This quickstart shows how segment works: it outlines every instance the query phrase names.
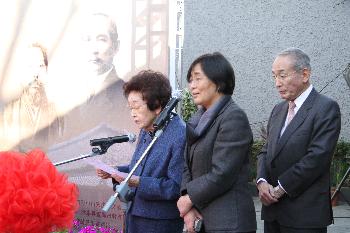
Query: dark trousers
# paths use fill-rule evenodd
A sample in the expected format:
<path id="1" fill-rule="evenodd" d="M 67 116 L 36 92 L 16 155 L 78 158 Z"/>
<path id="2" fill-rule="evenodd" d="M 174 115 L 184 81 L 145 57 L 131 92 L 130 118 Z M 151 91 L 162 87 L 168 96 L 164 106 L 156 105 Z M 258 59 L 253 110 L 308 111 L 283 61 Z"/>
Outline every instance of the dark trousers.
<path id="1" fill-rule="evenodd" d="M 135 216 L 131 215 L 132 214 L 127 214 L 126 219 L 127 217 L 127 233 L 182 233 L 183 227 L 183 219 L 179 217 L 180 218 L 174 219 L 152 219 Z"/>
<path id="2" fill-rule="evenodd" d="M 199 233 L 206 233 L 204 225 L 203 226 L 200 231 Z M 236 232 L 239 233 L 256 233 L 256 231 L 252 231 L 250 232 Z M 220 230 L 220 232 L 221 232 L 221 231 Z M 224 232 L 223 231 L 223 233 L 224 233 Z"/>
<path id="3" fill-rule="evenodd" d="M 327 228 L 296 228 L 286 227 L 281 225 L 276 221 L 271 222 L 265 221 L 264 222 L 264 233 L 327 233 Z"/>

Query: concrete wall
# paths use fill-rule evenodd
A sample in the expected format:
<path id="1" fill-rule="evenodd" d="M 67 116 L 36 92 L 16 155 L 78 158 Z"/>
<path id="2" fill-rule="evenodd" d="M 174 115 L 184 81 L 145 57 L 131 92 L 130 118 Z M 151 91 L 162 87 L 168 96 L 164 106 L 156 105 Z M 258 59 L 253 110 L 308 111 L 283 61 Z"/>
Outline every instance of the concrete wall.
<path id="1" fill-rule="evenodd" d="M 271 66 L 276 53 L 288 47 L 298 47 L 305 51 L 310 57 L 313 72 L 312 77 L 312 83 L 319 92 L 329 82 L 331 83 L 321 92 L 339 102 L 342 113 L 342 128 L 341 137 L 349 142 L 350 138 L 350 90 L 341 74 L 350 62 L 350 0 L 293 0 L 289 1 L 285 0 L 185 0 L 185 27 L 182 72 L 182 84 L 185 88 L 187 84 L 185 77 L 189 66 L 194 59 L 204 53 L 218 51 L 224 54 L 233 65 L 236 75 L 236 87 L 233 98 L 246 112 L 252 125 L 255 136 L 259 136 L 260 121 L 265 125 L 273 107 L 280 99 L 271 77 Z"/>

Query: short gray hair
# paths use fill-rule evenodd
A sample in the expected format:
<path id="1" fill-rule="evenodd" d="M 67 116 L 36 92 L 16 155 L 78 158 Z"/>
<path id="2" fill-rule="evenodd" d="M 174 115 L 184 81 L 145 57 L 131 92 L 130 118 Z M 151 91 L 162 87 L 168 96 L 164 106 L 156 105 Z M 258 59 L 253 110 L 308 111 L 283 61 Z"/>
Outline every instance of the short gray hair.
<path id="1" fill-rule="evenodd" d="M 291 47 L 293 48 L 288 48 L 279 53 L 277 56 L 290 56 L 294 61 L 294 68 L 296 71 L 300 71 L 306 68 L 311 71 L 310 59 L 308 55 L 300 49 L 299 48 L 295 48 Z"/>

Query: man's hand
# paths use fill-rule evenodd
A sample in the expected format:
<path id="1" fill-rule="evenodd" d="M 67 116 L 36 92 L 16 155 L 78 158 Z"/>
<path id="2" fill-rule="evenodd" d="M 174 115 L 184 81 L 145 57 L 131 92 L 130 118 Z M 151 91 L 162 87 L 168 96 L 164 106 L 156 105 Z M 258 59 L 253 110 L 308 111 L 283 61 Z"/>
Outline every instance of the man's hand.
<path id="1" fill-rule="evenodd" d="M 285 191 L 280 187 L 282 186 L 277 185 L 279 186 L 274 187 L 274 192 L 273 192 L 275 197 L 278 199 L 280 199 L 285 193 Z"/>
<path id="2" fill-rule="evenodd" d="M 258 183 L 257 187 L 259 191 L 259 197 L 263 205 L 268 206 L 274 203 L 278 202 L 277 196 L 276 198 L 274 194 L 274 190 L 273 186 L 268 183 L 264 181 L 262 181 Z"/>
<path id="3" fill-rule="evenodd" d="M 177 206 L 179 210 L 181 218 L 182 217 L 183 217 L 189 212 L 193 205 L 192 201 L 190 199 L 188 194 L 185 195 L 180 197 L 178 201 L 177 202 Z"/>
<path id="4" fill-rule="evenodd" d="M 188 233 L 194 233 L 194 223 L 197 218 L 203 219 L 201 218 L 203 218 L 201 214 L 194 208 L 192 208 L 184 217 L 184 222 Z"/>
<path id="5" fill-rule="evenodd" d="M 96 169 L 96 172 L 99 177 L 103 179 L 106 179 L 111 178 L 111 174 L 108 173 L 100 169 Z"/>

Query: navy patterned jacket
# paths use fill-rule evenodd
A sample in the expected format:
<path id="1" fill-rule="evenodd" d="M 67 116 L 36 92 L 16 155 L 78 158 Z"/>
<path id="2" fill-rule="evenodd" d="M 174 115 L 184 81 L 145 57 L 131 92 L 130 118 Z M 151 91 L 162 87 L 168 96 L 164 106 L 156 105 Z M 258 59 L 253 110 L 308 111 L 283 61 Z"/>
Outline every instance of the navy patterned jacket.
<path id="1" fill-rule="evenodd" d="M 136 216 L 157 219 L 171 219 L 180 218 L 176 203 L 180 195 L 180 190 L 183 168 L 184 158 L 183 156 L 186 138 L 185 135 L 185 124 L 176 114 L 169 123 L 162 134 L 157 140 L 148 154 L 134 174 L 140 176 L 140 182 L 138 188 L 131 188 L 134 192 L 134 199 L 127 213 Z M 152 139 L 151 135 L 146 130 L 141 130 L 138 138 L 138 142 L 130 164 L 127 166 L 119 166 L 117 170 L 124 172 L 129 172 L 150 143 Z"/>

